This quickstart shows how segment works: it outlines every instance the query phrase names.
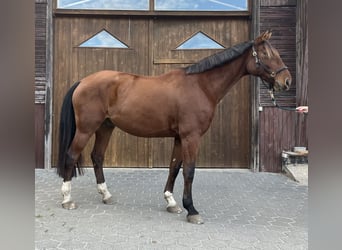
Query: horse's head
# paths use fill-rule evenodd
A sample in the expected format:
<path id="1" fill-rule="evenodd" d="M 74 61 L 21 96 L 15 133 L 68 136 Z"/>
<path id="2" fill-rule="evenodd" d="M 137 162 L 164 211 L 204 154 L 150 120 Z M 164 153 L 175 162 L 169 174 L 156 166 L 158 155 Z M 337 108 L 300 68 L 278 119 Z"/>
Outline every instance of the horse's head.
<path id="1" fill-rule="evenodd" d="M 288 69 L 285 65 L 280 56 L 278 52 L 268 41 L 272 34 L 271 32 L 267 31 L 256 38 L 252 47 L 250 59 L 247 65 L 248 72 L 263 79 L 265 81 L 269 83 L 269 88 L 275 91 L 288 90 L 290 86 L 292 79 L 291 75 Z"/>

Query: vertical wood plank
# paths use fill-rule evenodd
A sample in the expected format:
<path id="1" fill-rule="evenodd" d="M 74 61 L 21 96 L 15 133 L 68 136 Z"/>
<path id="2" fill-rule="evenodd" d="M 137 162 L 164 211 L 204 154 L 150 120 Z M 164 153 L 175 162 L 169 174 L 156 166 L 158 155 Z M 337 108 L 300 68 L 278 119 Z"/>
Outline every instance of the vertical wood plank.
<path id="1" fill-rule="evenodd" d="M 35 104 L 35 167 L 38 168 L 44 168 L 44 134 L 45 130 L 44 129 L 44 125 L 45 105 L 43 104 Z"/>
<path id="2" fill-rule="evenodd" d="M 308 0 L 303 0 L 298 2 L 297 11 L 297 61 L 298 59 L 297 68 L 297 80 L 298 78 L 296 89 L 297 87 L 297 106 L 308 106 L 308 95 L 307 91 L 308 85 L 308 35 L 307 10 Z M 296 134 L 296 146 L 304 146 L 308 147 L 308 136 L 307 132 L 308 120 L 306 115 L 299 114 L 297 117 L 296 126 L 297 127 Z"/>

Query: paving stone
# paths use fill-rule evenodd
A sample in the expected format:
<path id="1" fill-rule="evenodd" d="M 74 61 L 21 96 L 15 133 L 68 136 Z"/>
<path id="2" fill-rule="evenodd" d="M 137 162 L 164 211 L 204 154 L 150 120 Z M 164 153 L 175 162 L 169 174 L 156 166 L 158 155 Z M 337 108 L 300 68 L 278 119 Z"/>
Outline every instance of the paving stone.
<path id="1" fill-rule="evenodd" d="M 307 230 L 308 218 L 307 213 L 308 187 L 295 182 L 280 174 L 268 173 L 255 173 L 241 170 L 209 170 L 197 169 L 193 186 L 194 205 L 206 222 L 202 225 L 194 225 L 186 222 L 186 211 L 180 214 L 171 214 L 166 212 L 166 203 L 163 197 L 163 191 L 168 172 L 167 169 L 115 169 L 105 169 L 106 183 L 113 196 L 115 202 L 112 206 L 103 204 L 100 196 L 97 192 L 95 178 L 92 169 L 87 169 L 85 175 L 72 179 L 72 197 L 79 207 L 75 210 L 64 210 L 60 204 L 62 199 L 60 191 L 62 181 L 53 170 L 36 169 L 35 200 L 35 249 L 92 249 L 178 249 L 244 249 L 257 250 L 308 249 L 308 237 Z M 181 206 L 183 187 L 183 178 L 181 172 L 175 183 L 174 195 L 176 200 Z"/>

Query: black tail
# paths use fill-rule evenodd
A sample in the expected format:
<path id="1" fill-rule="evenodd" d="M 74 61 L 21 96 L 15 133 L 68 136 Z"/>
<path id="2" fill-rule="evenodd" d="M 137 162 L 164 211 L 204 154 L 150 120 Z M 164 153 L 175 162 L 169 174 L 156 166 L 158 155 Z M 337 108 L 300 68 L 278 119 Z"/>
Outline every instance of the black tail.
<path id="1" fill-rule="evenodd" d="M 77 82 L 69 89 L 64 98 L 61 110 L 59 128 L 59 150 L 58 154 L 57 173 L 60 177 L 64 178 L 66 167 L 67 153 L 75 134 L 76 128 L 75 118 L 73 105 L 72 100 L 73 93 L 80 82 Z M 76 165 L 81 176 L 83 172 L 80 165 L 81 156 L 75 165 L 73 172 L 73 176 L 75 177 L 77 176 L 76 169 Z"/>

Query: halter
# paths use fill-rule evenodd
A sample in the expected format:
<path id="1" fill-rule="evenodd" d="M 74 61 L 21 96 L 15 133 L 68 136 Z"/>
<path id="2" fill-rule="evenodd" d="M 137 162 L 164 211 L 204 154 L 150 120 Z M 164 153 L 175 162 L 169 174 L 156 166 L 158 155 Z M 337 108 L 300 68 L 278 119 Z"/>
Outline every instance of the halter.
<path id="1" fill-rule="evenodd" d="M 260 58 L 259 58 L 257 53 L 253 45 L 252 47 L 252 54 L 255 59 L 255 61 L 257 65 L 262 67 L 270 76 L 271 78 L 275 78 L 277 74 L 278 74 L 283 71 L 288 69 L 287 65 L 275 71 L 271 71 L 267 65 L 262 62 Z"/>
<path id="2" fill-rule="evenodd" d="M 275 71 L 271 71 L 267 65 L 262 62 L 257 53 L 253 44 L 252 49 L 252 55 L 255 59 L 255 62 L 257 66 L 261 66 L 265 72 L 266 71 L 270 76 L 270 77 L 274 79 L 276 76 L 278 74 L 283 71 L 288 69 L 287 65 Z M 274 96 L 273 87 L 270 83 L 267 87 L 267 85 L 264 80 L 260 77 L 260 78 L 262 82 L 267 88 L 274 106 L 280 109 L 290 111 L 296 111 L 296 108 L 282 107 L 278 105 Z"/>

